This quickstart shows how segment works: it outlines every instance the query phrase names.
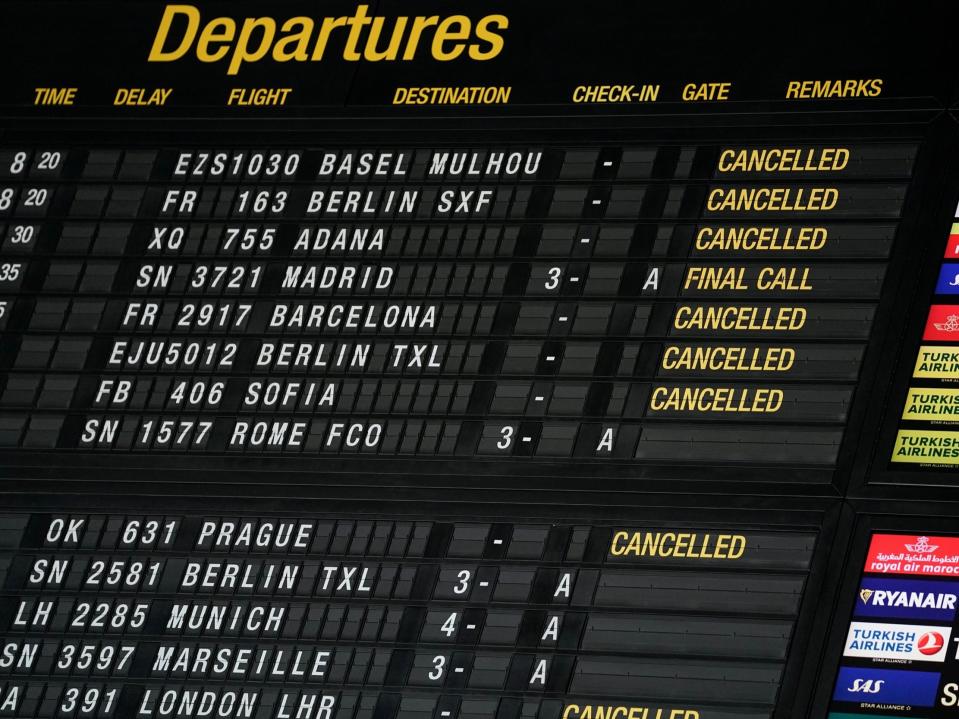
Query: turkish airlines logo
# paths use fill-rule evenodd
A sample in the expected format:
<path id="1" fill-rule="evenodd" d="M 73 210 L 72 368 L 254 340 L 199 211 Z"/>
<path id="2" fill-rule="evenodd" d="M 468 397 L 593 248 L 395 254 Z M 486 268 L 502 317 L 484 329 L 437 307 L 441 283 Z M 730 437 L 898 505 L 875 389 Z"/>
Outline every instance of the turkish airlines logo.
<path id="1" fill-rule="evenodd" d="M 945 645 L 945 641 L 943 636 L 937 632 L 927 632 L 920 637 L 916 644 L 916 649 L 922 654 L 928 656 L 935 655 L 942 651 Z"/>
<path id="2" fill-rule="evenodd" d="M 892 660 L 898 662 L 905 660 L 924 662 L 945 662 L 948 644 L 951 634 L 952 628 L 924 625 L 883 623 L 854 621 L 850 623 L 843 656 L 882 661 Z"/>

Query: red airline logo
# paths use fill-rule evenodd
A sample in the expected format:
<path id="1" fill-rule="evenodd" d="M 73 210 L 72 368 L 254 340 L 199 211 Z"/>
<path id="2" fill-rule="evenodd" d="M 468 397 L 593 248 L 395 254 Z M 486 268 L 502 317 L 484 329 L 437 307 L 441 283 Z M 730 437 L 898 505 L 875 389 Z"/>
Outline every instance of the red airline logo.
<path id="1" fill-rule="evenodd" d="M 944 638 L 939 632 L 926 632 L 919 639 L 916 646 L 917 650 L 922 654 L 928 656 L 937 654 L 942 650 L 944 643 Z"/>
<path id="2" fill-rule="evenodd" d="M 926 340 L 948 341 L 959 342 L 959 305 L 931 305 L 923 337 Z"/>
<path id="3" fill-rule="evenodd" d="M 944 256 L 944 257 L 952 259 L 959 259 L 959 234 L 953 233 L 949 236 Z"/>
<path id="4" fill-rule="evenodd" d="M 872 539 L 863 571 L 869 573 L 959 577 L 959 537 L 936 537 L 908 535 L 875 534 Z M 922 639 L 933 644 L 933 637 Z"/>

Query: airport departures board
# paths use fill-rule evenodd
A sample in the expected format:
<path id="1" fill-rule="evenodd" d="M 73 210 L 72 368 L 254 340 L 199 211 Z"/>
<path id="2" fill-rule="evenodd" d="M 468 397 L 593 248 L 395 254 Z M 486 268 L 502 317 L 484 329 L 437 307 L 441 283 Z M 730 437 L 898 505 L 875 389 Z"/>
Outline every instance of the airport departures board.
<path id="1" fill-rule="evenodd" d="M 0 719 L 707 719 L 952 717 L 959 705 L 959 82 L 946 7 L 889 2 L 764 8 L 748 3 L 662 5 L 476 2 L 14 2 L 0 5 L 0 648 Z"/>

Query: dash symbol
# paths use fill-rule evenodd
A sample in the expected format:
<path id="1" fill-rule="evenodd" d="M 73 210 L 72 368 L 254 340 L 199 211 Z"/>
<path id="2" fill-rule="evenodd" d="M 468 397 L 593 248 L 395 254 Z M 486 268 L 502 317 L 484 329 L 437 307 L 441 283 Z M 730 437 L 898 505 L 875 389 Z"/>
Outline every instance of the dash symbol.
<path id="1" fill-rule="evenodd" d="M 460 667 L 458 667 L 454 669 L 455 674 L 456 673 L 462 673 L 464 672 L 464 668 Z"/>
<path id="2" fill-rule="evenodd" d="M 503 544 L 503 540 L 501 539 L 494 539 L 493 542 L 494 545 L 501 545 Z"/>
<path id="3" fill-rule="evenodd" d="M 547 355 L 545 359 L 549 362 L 555 361 L 556 358 L 555 355 Z"/>
<path id="4" fill-rule="evenodd" d="M 561 316 L 558 318 L 560 322 L 567 322 L 568 320 L 568 316 Z"/>
<path id="5" fill-rule="evenodd" d="M 535 396 L 534 399 L 534 401 L 540 402 L 544 401 L 544 396 Z"/>
<path id="6" fill-rule="evenodd" d="M 531 442 L 531 436 L 524 436 L 521 438 L 524 443 L 528 443 Z"/>
<path id="7" fill-rule="evenodd" d="M 475 624 L 467 624 L 466 627 L 467 630 L 475 630 L 477 625 Z"/>
<path id="8" fill-rule="evenodd" d="M 584 237 L 580 239 L 580 242 L 584 244 L 588 244 L 591 242 L 591 238 L 587 237 Z"/>
<path id="9" fill-rule="evenodd" d="M 609 167 L 613 165 L 613 162 L 608 160 L 603 162 L 603 166 L 605 167 Z"/>
<path id="10" fill-rule="evenodd" d="M 449 711 L 442 711 L 441 714 L 442 717 L 449 717 L 451 716 L 451 712 Z"/>
<path id="11" fill-rule="evenodd" d="M 602 200 L 600 199 L 596 199 L 592 200 L 592 202 L 593 205 L 600 205 L 602 204 Z"/>
<path id="12" fill-rule="evenodd" d="M 487 587 L 489 586 L 489 582 L 487 581 L 481 581 L 479 584 L 480 587 Z"/>

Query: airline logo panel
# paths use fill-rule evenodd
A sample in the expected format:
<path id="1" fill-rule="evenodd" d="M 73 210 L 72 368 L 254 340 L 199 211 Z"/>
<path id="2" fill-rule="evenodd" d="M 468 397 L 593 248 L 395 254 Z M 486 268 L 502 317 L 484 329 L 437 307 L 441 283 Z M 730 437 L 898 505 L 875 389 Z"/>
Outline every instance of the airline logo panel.
<path id="1" fill-rule="evenodd" d="M 959 695 L 959 644 L 956 625 L 959 596 L 959 536 L 874 533 L 862 565 L 851 617 L 846 623 L 836 622 L 833 626 L 833 642 L 842 644 L 840 665 L 835 683 L 830 715 L 908 716 L 927 719 L 948 716 Z"/>
<path id="2" fill-rule="evenodd" d="M 856 616 L 897 618 L 915 620 L 933 620 L 950 622 L 956 617 L 957 603 L 959 599 L 959 584 L 946 584 L 939 582 L 866 577 L 861 581 L 855 612 Z"/>
<path id="3" fill-rule="evenodd" d="M 940 662 L 944 661 L 948 647 L 951 629 L 933 626 L 872 623 L 870 622 L 854 622 L 850 625 L 843 656 L 883 660 L 906 660 Z"/>
<path id="4" fill-rule="evenodd" d="M 949 231 L 942 262 L 938 262 L 938 273 L 931 302 L 927 309 L 921 341 L 912 370 L 890 456 L 893 467 L 923 471 L 916 481 L 939 483 L 959 466 L 959 395 L 954 385 L 959 379 L 959 303 L 955 298 L 959 291 L 959 262 L 954 261 L 959 250 L 959 222 L 954 221 Z"/>

